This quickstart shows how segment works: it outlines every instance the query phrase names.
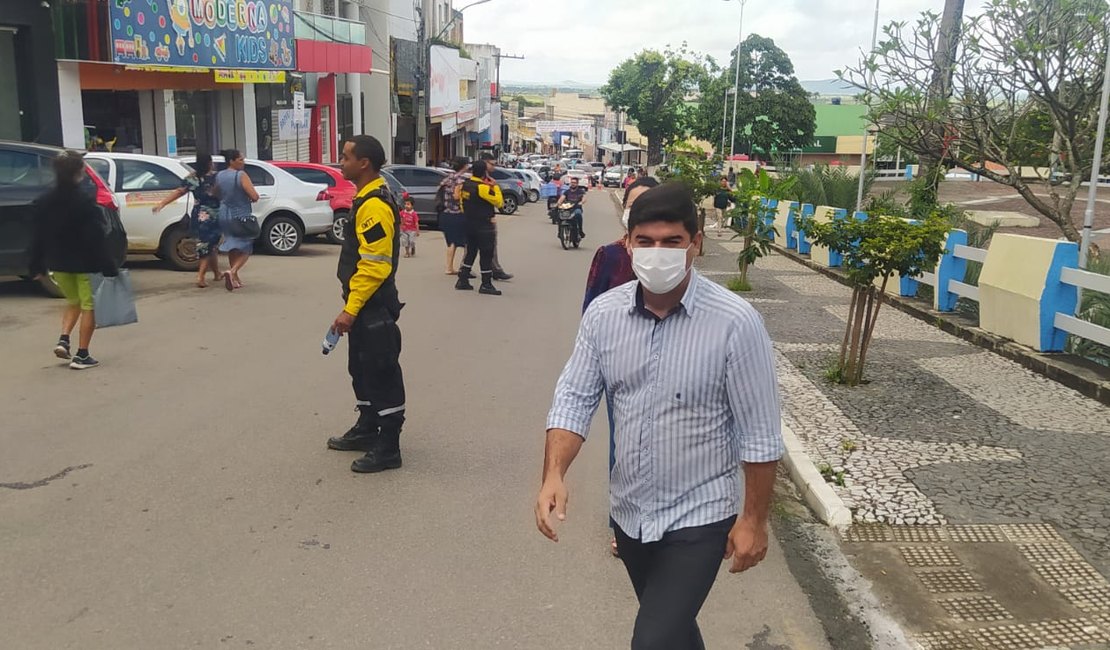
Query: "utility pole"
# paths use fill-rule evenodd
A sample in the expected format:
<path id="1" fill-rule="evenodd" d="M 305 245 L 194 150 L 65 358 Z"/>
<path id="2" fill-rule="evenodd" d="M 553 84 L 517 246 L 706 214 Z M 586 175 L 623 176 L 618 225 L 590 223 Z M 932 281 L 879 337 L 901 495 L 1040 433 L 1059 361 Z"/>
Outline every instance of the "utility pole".
<path id="1" fill-rule="evenodd" d="M 747 0 L 739 0 L 741 5 L 737 50 L 736 51 L 736 68 L 734 86 L 734 99 L 732 111 L 732 120 L 731 131 L 732 139 L 730 143 L 730 160 L 735 151 L 736 125 L 737 109 L 739 101 L 740 56 L 741 55 L 744 12 Z"/>
<path id="2" fill-rule="evenodd" d="M 867 157 L 867 148 L 870 129 L 870 125 L 866 125 L 864 131 L 861 152 L 857 191 L 856 210 L 857 212 L 862 210 L 863 200 L 863 195 Z M 879 16 L 880 0 L 876 0 L 875 7 L 871 48 L 869 52 L 869 56 L 873 55 L 877 46 L 877 36 L 879 21 Z M 874 74 L 872 73 L 868 83 L 869 89 L 874 83 Z"/>
<path id="3" fill-rule="evenodd" d="M 417 65 L 415 97 L 416 103 L 414 155 L 413 163 L 422 166 L 426 165 L 427 115 L 427 90 L 428 86 L 426 82 L 430 75 L 430 71 L 428 58 L 429 50 L 425 37 L 425 18 L 423 10 L 420 4 L 414 4 L 414 10 L 418 16 L 417 27 Z"/>
<path id="4" fill-rule="evenodd" d="M 1087 268 L 1088 257 L 1092 232 L 1103 146 L 1105 141 L 1105 136 L 1110 100 L 1110 38 L 1107 38 L 1107 57 L 1104 70 L 1104 77 L 1101 95 L 1099 117 L 1088 192 L 1088 197 L 1085 209 L 1080 251 L 1079 264 L 1080 268 Z M 1082 297 L 1080 292 L 1080 298 L 1077 302 L 1077 311 L 1082 302 Z"/>

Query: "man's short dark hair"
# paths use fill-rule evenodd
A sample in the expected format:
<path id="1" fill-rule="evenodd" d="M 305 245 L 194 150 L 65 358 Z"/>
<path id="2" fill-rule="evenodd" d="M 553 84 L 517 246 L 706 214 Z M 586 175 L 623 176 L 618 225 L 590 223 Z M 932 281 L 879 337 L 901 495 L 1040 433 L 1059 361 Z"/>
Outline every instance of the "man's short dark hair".
<path id="1" fill-rule="evenodd" d="M 370 168 L 375 172 L 380 171 L 386 162 L 386 155 L 383 147 L 380 141 L 373 136 L 365 135 L 358 135 L 351 138 L 353 154 L 356 160 L 367 159 L 370 163 Z"/>
<path id="2" fill-rule="evenodd" d="M 625 189 L 622 205 L 627 207 L 629 196 L 634 189 L 641 187 L 652 188 L 658 186 L 658 181 L 652 177 L 648 176 L 646 177 L 638 178 Z"/>
<path id="3" fill-rule="evenodd" d="M 472 175 L 476 177 L 481 178 L 485 176 L 488 172 L 487 163 L 483 160 L 479 160 L 472 163 L 471 168 Z"/>
<path id="4" fill-rule="evenodd" d="M 469 163 L 469 159 L 462 156 L 458 156 L 453 159 L 451 163 L 451 167 L 455 172 L 462 171 Z"/>
<path id="5" fill-rule="evenodd" d="M 655 222 L 681 223 L 693 239 L 698 232 L 697 211 L 692 192 L 683 184 L 673 181 L 658 185 L 644 192 L 633 205 L 630 211 L 628 227 L 630 232 L 638 225 Z"/>
<path id="6" fill-rule="evenodd" d="M 479 155 L 479 159 L 485 161 L 491 161 L 495 160 L 495 156 L 489 152 L 483 152 Z"/>

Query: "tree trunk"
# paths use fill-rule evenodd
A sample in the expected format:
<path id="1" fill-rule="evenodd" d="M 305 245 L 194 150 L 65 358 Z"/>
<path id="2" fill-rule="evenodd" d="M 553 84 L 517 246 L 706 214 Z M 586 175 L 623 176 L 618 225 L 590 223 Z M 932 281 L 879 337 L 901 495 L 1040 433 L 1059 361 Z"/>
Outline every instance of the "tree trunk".
<path id="1" fill-rule="evenodd" d="M 660 164 L 663 158 L 663 143 L 659 136 L 651 134 L 646 134 L 648 138 L 647 166 L 654 166 Z"/>
<path id="2" fill-rule="evenodd" d="M 853 380 L 856 375 L 859 348 L 863 331 L 864 319 L 864 304 L 859 304 L 865 297 L 865 289 L 858 287 L 853 290 L 853 301 L 857 303 L 853 320 L 848 324 L 851 331 L 851 340 L 848 358 L 846 366 L 842 371 L 842 380 L 854 386 Z"/>
<path id="3" fill-rule="evenodd" d="M 705 208 L 699 205 L 698 210 L 698 229 L 702 236 L 702 243 L 699 244 L 698 253 L 699 257 L 704 255 L 705 224 L 706 218 Z"/>
<path id="4" fill-rule="evenodd" d="M 872 311 L 870 302 L 868 312 L 870 321 L 867 323 L 860 349 L 858 369 L 857 383 L 861 382 L 863 377 L 863 372 L 870 343 L 872 339 L 880 308 L 886 291 L 890 277 L 889 275 L 884 277 L 881 287 L 878 291 L 872 286 L 869 290 L 870 296 L 874 300 L 873 311 Z"/>
<path id="5" fill-rule="evenodd" d="M 953 71 L 956 53 L 960 39 L 964 0 L 946 0 L 934 54 L 932 76 L 929 87 L 929 110 L 935 110 L 951 97 Z M 936 149 L 921 156 L 921 174 L 925 178 L 926 190 L 923 194 L 923 199 L 928 203 L 935 203 L 938 188 L 943 176 L 942 165 L 945 153 L 945 140 L 946 120 L 944 115 L 937 115 L 937 121 L 930 125 L 931 137 L 930 145 Z"/>

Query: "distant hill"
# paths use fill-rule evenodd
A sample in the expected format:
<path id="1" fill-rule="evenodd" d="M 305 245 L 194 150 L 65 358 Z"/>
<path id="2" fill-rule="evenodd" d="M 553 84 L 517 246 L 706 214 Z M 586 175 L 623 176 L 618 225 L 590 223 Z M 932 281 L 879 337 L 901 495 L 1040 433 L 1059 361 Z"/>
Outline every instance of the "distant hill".
<path id="1" fill-rule="evenodd" d="M 523 91 L 549 89 L 554 87 L 564 91 L 581 92 L 595 91 L 602 84 L 573 81 L 574 80 L 568 80 L 557 82 L 546 82 L 514 81 L 504 80 L 502 84 L 506 91 L 513 90 L 519 90 Z"/>
<path id="2" fill-rule="evenodd" d="M 838 79 L 827 79 L 825 80 L 803 80 L 799 82 L 805 90 L 810 93 L 822 96 L 836 96 L 851 97 L 860 93 L 860 90 Z"/>

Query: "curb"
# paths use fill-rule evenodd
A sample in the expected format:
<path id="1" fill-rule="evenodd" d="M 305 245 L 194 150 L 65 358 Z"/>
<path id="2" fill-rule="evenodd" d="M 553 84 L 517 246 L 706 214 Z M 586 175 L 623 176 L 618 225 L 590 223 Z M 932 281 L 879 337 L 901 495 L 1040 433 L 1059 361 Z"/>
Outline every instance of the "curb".
<path id="1" fill-rule="evenodd" d="M 786 449 L 783 460 L 793 482 L 801 492 L 804 500 L 820 522 L 837 529 L 843 529 L 852 525 L 852 513 L 816 468 L 805 450 L 804 446 L 787 424 L 782 422 L 782 433 Z"/>
<path id="2" fill-rule="evenodd" d="M 1049 354 L 1041 353 L 1008 339 L 997 336 L 979 328 L 959 323 L 947 312 L 937 312 L 918 304 L 913 300 L 888 293 L 883 296 L 883 302 L 917 319 L 936 326 L 941 330 L 986 350 L 1016 362 L 1027 369 L 1053 380 L 1103 404 L 1110 405 L 1110 381 L 1100 376 L 1103 371 L 1086 367 L 1079 358 L 1061 353 Z M 826 268 L 795 252 L 773 244 L 772 249 L 781 255 L 832 279 L 846 286 L 850 286 L 846 278 L 835 269 Z"/>

